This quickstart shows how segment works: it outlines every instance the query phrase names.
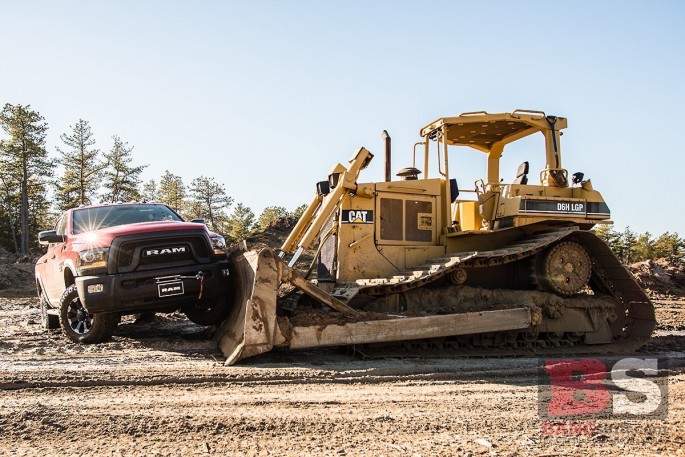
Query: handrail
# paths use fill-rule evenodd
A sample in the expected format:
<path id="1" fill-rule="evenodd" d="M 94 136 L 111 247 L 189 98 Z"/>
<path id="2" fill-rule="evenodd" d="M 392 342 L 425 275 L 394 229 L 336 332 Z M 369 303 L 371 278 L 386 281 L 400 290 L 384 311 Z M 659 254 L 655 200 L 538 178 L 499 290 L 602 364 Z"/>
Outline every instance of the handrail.
<path id="1" fill-rule="evenodd" d="M 465 117 L 479 115 L 485 115 L 489 114 L 485 111 L 474 111 L 472 112 L 466 112 L 459 114 L 459 117 Z"/>
<path id="2" fill-rule="evenodd" d="M 516 117 L 516 114 L 535 114 L 540 116 L 540 120 L 541 119 L 547 116 L 546 115 L 545 112 L 536 110 L 520 109 L 516 109 L 511 113 L 512 117 Z"/>
<path id="3" fill-rule="evenodd" d="M 436 135 L 437 159 L 438 165 L 438 171 L 439 175 L 445 176 L 445 172 L 442 171 L 442 164 L 440 142 L 440 138 L 442 135 L 442 131 L 440 131 L 439 134 L 441 136 Z"/>
<path id="4" fill-rule="evenodd" d="M 425 145 L 425 142 L 418 142 L 414 144 L 413 153 L 413 163 L 412 165 L 415 169 L 416 167 L 416 146 L 421 145 Z"/>

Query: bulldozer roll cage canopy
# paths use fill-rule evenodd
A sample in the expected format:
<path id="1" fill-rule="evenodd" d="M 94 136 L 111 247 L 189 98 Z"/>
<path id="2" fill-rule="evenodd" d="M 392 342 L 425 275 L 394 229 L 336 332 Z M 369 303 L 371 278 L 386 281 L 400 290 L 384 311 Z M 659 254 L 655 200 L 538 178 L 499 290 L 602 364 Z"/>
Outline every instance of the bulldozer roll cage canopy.
<path id="1" fill-rule="evenodd" d="M 439 163 L 439 173 L 448 179 L 447 145 L 467 146 L 488 154 L 488 163 L 487 178 L 489 183 L 499 183 L 499 160 L 506 145 L 540 131 L 545 137 L 546 169 L 561 169 L 560 140 L 560 130 L 567 127 L 567 119 L 562 117 L 547 116 L 544 112 L 518 109 L 510 113 L 500 113 L 490 114 L 484 111 L 463 113 L 457 116 L 439 118 L 421 129 L 420 134 L 424 139 L 425 152 L 424 167 L 424 179 L 428 179 L 428 164 L 429 140 L 436 141 L 444 146 L 444 165 Z"/>

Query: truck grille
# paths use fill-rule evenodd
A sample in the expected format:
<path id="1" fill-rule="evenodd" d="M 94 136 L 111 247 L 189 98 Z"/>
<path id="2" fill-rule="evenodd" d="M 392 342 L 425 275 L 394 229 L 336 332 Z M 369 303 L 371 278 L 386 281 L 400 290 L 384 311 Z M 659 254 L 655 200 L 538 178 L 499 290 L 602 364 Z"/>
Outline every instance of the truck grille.
<path id="1" fill-rule="evenodd" d="M 149 270 L 166 267 L 207 263 L 211 261 L 211 252 L 209 246 L 209 240 L 203 234 L 166 236 L 160 236 L 160 233 L 153 236 L 127 236 L 118 238 L 113 242 L 108 269 L 113 273 L 120 273 Z"/>

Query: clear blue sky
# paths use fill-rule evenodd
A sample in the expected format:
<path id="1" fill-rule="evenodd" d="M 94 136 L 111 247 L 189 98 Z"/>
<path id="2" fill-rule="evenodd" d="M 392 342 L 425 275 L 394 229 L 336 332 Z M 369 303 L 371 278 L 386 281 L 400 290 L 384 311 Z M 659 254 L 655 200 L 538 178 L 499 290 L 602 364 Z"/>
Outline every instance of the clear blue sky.
<path id="1" fill-rule="evenodd" d="M 157 178 L 167 169 L 189 182 L 199 175 L 211 176 L 226 186 L 228 194 L 259 212 L 267 205 L 280 205 L 291 209 L 311 199 L 316 181 L 324 179 L 329 167 L 345 160 L 362 144 L 378 156 L 361 181 L 382 180 L 382 130 L 387 128 L 393 139 L 395 169 L 408 165 L 419 128 L 438 117 L 476 110 L 502 112 L 525 107 L 569 118 L 569 126 L 563 138 L 564 166 L 571 171 L 583 171 L 608 202 L 618 229 L 685 234 L 685 217 L 680 207 L 685 169 L 685 143 L 679 115 L 685 107 L 685 1 L 468 2 L 450 1 L 257 1 L 223 2 L 119 1 L 2 1 L 0 102 L 29 104 L 43 114 L 50 126 L 48 148 L 53 155 L 61 134 L 80 117 L 90 122 L 100 150 L 109 150 L 113 133 L 134 146 L 136 161 L 149 164 L 143 179 Z M 453 155 L 449 167 L 463 184 L 484 175 L 482 156 L 468 151 Z M 542 136 L 504 154 L 503 177 L 523 160 L 542 161 Z"/>

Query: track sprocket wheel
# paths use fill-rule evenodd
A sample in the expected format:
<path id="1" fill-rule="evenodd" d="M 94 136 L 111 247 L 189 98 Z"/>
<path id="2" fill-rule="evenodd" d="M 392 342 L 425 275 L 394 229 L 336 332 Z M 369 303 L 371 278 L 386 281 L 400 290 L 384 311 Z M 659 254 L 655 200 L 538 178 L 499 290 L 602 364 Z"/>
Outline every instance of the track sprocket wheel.
<path id="1" fill-rule="evenodd" d="M 564 296 L 570 296 L 578 293 L 587 286 L 592 272 L 592 262 L 589 255 L 583 246 L 573 241 L 563 241 L 556 244 L 541 254 L 538 258 L 536 272 L 538 282 L 543 289 Z"/>

